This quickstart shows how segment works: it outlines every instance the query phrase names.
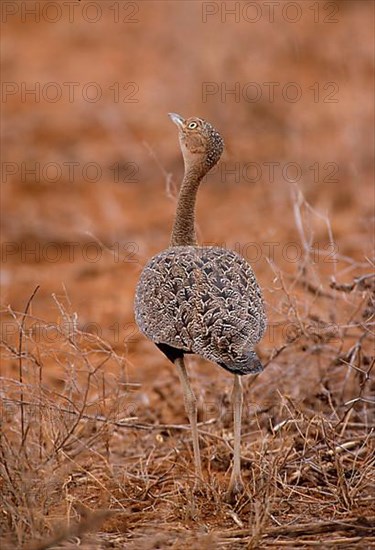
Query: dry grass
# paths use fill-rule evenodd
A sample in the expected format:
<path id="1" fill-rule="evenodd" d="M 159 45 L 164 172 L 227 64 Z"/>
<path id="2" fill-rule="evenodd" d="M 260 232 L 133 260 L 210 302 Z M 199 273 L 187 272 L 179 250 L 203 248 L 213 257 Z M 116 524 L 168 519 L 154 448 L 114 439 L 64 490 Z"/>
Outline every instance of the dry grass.
<path id="1" fill-rule="evenodd" d="M 11 246 L 2 268 L 2 343 L 0 459 L 0 545 L 2 549 L 38 550 L 59 548 L 152 550 L 158 548 L 203 550 L 249 548 L 370 548 L 375 546 L 374 461 L 374 266 L 370 259 L 370 227 L 373 222 L 373 2 L 366 1 L 319 2 L 301 2 L 302 21 L 290 24 L 280 15 L 284 4 L 275 2 L 276 22 L 268 23 L 266 2 L 259 3 L 264 15 L 256 24 L 217 17 L 202 23 L 202 2 L 139 2 L 138 24 L 113 23 L 114 4 L 125 17 L 127 2 L 99 2 L 104 14 L 97 25 L 81 19 L 85 2 L 75 2 L 76 21 L 36 22 L 32 15 L 20 18 L 24 2 L 7 2 L 9 10 L 22 8 L 4 24 L 4 81 L 30 90 L 54 81 L 65 90 L 61 101 L 35 101 L 32 94 L 15 93 L 3 101 L 3 163 L 19 170 L 2 184 L 2 244 Z M 225 140 L 224 171 L 218 170 L 203 183 L 197 206 L 200 241 L 224 243 L 230 248 L 258 242 L 263 254 L 254 268 L 265 293 L 270 325 L 258 351 L 267 369 L 255 379 L 246 378 L 242 447 L 242 465 L 246 491 L 233 507 L 223 502 L 230 474 L 232 448 L 231 375 L 192 356 L 188 369 L 199 401 L 200 439 L 206 485 L 202 494 L 192 494 L 194 476 L 191 440 L 177 374 L 153 345 L 132 331 L 133 289 L 144 261 L 167 245 L 176 191 L 183 167 L 176 134 L 166 115 L 170 111 L 202 116 L 219 128 Z M 260 83 L 263 93 L 258 102 L 218 94 L 203 102 L 203 84 L 215 81 L 230 92 L 235 84 Z M 113 83 L 139 85 L 136 104 L 113 100 Z M 85 83 L 98 83 L 104 96 L 97 104 L 81 99 Z M 303 89 L 301 102 L 287 102 L 280 91 L 294 81 Z M 298 262 L 287 261 L 281 252 L 287 243 L 297 243 L 303 253 Z M 262 179 L 252 184 L 242 170 L 255 160 L 262 169 Z M 104 244 L 100 261 L 92 262 L 81 251 L 91 243 Z M 289 163 L 301 166 L 302 178 L 293 186 L 282 171 Z M 95 160 L 102 169 L 102 178 L 96 183 L 84 175 L 84 167 Z M 137 165 L 136 183 L 123 172 L 117 182 L 112 166 Z M 49 162 L 63 169 L 61 181 L 42 174 Z M 81 83 L 71 104 L 64 82 Z M 275 101 L 270 101 L 264 83 L 277 83 Z M 79 163 L 72 181 L 64 164 Z M 49 245 L 60 253 L 59 261 L 48 260 Z M 324 23 L 337 3 L 337 23 Z M 333 103 L 327 101 L 332 83 L 339 89 Z M 224 177 L 237 164 L 241 169 L 237 177 Z M 33 178 L 35 163 L 40 163 L 42 176 Z M 272 182 L 266 166 L 277 163 Z M 332 179 L 326 166 L 340 169 Z M 266 244 L 277 245 L 272 259 Z"/>
<path id="2" fill-rule="evenodd" d="M 349 285 L 333 281 L 328 288 L 316 285 L 316 268 L 306 256 L 291 277 L 275 269 L 274 292 L 279 298 L 273 302 L 273 341 L 265 373 L 256 379 L 246 379 L 242 454 L 246 491 L 233 508 L 223 502 L 232 448 L 230 404 L 226 392 L 213 402 L 207 387 L 200 398 L 214 408 L 201 407 L 200 435 L 207 482 L 202 494 L 192 495 L 193 478 L 190 433 L 186 424 L 162 424 L 147 406 L 137 408 L 137 417 L 132 414 L 139 385 L 128 383 L 126 371 L 127 358 L 119 356 L 106 340 L 79 330 L 76 314 L 70 312 L 68 302 L 53 297 L 58 319 L 54 326 L 32 315 L 32 305 L 38 299 L 36 287 L 23 312 L 3 309 L 3 326 L 18 328 L 2 341 L 3 357 L 18 376 L 2 377 L 1 486 L 1 513 L 2 547 L 43 549 L 80 545 L 84 548 L 181 548 L 188 544 L 193 548 L 231 548 L 335 546 L 368 548 L 375 543 L 374 520 L 374 359 L 372 355 L 375 277 L 361 272 Z M 171 406 L 177 418 L 184 416 L 179 386 L 167 378 L 158 382 L 154 407 Z M 54 363 L 54 382 L 49 381 L 48 364 Z M 318 305 L 320 314 L 313 313 Z"/>

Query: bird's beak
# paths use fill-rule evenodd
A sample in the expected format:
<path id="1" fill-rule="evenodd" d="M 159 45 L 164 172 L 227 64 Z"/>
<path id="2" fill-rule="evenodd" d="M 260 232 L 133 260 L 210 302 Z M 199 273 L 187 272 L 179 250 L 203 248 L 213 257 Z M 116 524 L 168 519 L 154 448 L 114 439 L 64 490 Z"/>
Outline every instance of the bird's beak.
<path id="1" fill-rule="evenodd" d="M 179 115 L 175 113 L 168 113 L 169 116 L 174 123 L 180 128 L 182 128 L 184 123 L 184 118 Z"/>

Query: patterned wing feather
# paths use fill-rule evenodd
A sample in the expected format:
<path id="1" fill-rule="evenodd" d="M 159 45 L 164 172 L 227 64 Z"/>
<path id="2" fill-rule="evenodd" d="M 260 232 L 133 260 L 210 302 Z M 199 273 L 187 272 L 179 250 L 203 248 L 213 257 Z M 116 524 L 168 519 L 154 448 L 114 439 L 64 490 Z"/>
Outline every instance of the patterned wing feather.
<path id="1" fill-rule="evenodd" d="M 153 341 L 199 355 L 216 363 L 230 371 L 240 374 L 259 372 L 263 368 L 254 350 L 254 345 L 259 342 L 265 332 L 266 320 L 261 292 L 252 269 L 242 257 L 232 251 L 216 247 L 179 246 L 170 248 L 152 258 L 143 270 L 136 291 L 135 307 L 137 324 L 142 332 Z"/>

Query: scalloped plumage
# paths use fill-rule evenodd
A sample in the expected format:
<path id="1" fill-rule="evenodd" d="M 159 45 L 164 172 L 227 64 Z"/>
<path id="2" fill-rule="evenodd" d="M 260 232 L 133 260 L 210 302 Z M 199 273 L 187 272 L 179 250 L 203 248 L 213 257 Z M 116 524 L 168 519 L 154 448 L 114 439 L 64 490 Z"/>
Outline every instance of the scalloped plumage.
<path id="1" fill-rule="evenodd" d="M 180 246 L 172 247 L 153 257 L 143 270 L 137 287 L 135 304 L 136 320 L 141 331 L 151 340 L 157 344 L 165 344 L 188 353 L 194 353 L 214 362 L 231 372 L 242 375 L 259 372 L 263 368 L 254 351 L 254 345 L 259 342 L 265 332 L 266 320 L 261 292 L 252 269 L 244 259 L 233 251 L 215 247 Z"/>

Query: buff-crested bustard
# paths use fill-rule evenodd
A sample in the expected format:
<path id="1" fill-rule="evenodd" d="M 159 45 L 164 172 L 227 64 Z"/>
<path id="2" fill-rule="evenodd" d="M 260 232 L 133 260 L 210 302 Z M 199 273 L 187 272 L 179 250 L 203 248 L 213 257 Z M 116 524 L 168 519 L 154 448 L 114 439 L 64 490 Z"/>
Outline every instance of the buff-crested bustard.
<path id="1" fill-rule="evenodd" d="M 185 170 L 180 190 L 175 218 L 169 247 L 151 259 L 142 272 L 136 289 L 135 308 L 136 320 L 140 330 L 175 364 L 181 381 L 186 409 L 192 431 L 196 478 L 203 480 L 198 437 L 196 400 L 190 385 L 184 362 L 184 354 L 193 353 L 216 363 L 235 375 L 232 395 L 234 418 L 234 451 L 233 468 L 227 496 L 230 501 L 243 487 L 240 468 L 240 450 L 242 398 L 241 375 L 260 373 L 264 369 L 254 349 L 263 336 L 267 324 L 261 292 L 252 269 L 243 257 L 233 251 L 218 247 L 198 245 L 195 230 L 195 206 L 197 191 L 204 176 L 218 161 L 222 153 L 224 144 L 222 137 L 207 121 L 196 117 L 186 119 L 171 112 L 170 117 L 177 126 Z"/>

